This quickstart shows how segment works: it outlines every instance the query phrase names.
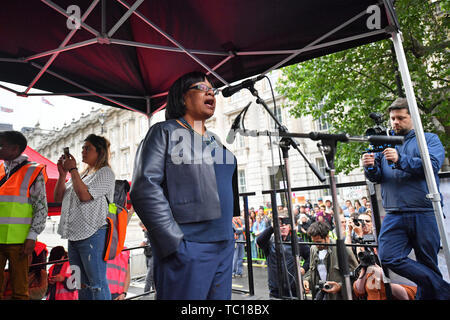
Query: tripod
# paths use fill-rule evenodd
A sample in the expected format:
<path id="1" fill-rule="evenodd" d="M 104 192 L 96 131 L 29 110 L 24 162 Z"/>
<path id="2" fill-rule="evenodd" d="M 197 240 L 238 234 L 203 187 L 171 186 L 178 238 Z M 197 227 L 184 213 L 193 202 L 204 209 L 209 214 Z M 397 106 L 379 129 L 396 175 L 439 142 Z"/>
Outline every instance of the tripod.
<path id="1" fill-rule="evenodd" d="M 320 140 L 319 148 L 326 161 L 333 201 L 334 218 L 338 227 L 336 228 L 337 240 L 338 264 L 344 278 L 345 292 L 345 296 L 350 301 L 352 297 L 352 290 L 350 280 L 350 275 L 346 250 L 343 235 L 339 227 L 340 225 L 339 209 L 337 197 L 334 161 L 337 143 L 338 141 L 346 143 L 350 141 L 361 142 L 366 142 L 382 144 L 389 143 L 393 145 L 403 143 L 403 137 L 397 136 L 380 136 L 358 137 L 351 137 L 347 134 L 335 134 L 311 132 L 309 134 L 295 133 L 289 133 L 286 127 L 282 125 L 263 100 L 259 96 L 257 90 L 252 85 L 246 88 L 256 97 L 256 103 L 262 105 L 269 114 L 276 124 L 278 130 L 277 132 L 236 129 L 236 131 L 243 135 L 250 136 L 281 136 L 280 147 L 283 153 L 284 165 L 284 169 L 286 172 L 286 185 L 285 189 L 287 202 L 288 214 L 290 219 L 291 229 L 294 230 L 295 221 L 292 213 L 291 192 L 288 151 L 290 147 L 294 147 L 298 151 L 321 182 L 327 180 L 323 176 L 298 147 L 293 138 L 308 138 L 312 140 Z M 295 260 L 295 270 L 296 290 L 298 298 L 302 300 L 304 296 L 303 283 L 300 268 L 300 261 L 297 235 L 294 231 L 291 238 L 293 253 Z M 282 291 L 282 284 L 280 279 L 283 279 L 280 263 L 280 251 L 281 241 L 277 210 L 274 207 L 272 213 L 273 217 L 275 241 L 275 249 L 278 259 L 279 287 L 281 293 Z M 244 116 L 249 106 L 249 104 L 245 109 Z"/>
<path id="2" fill-rule="evenodd" d="M 325 182 L 325 178 L 314 165 L 299 148 L 297 143 L 289 135 L 287 128 L 282 125 L 267 105 L 264 100 L 260 98 L 256 89 L 251 85 L 248 89 L 256 99 L 256 103 L 262 105 L 264 108 L 275 122 L 279 131 L 279 135 L 286 135 L 280 140 L 280 145 L 283 155 L 284 167 L 286 180 L 286 187 L 285 187 L 288 212 L 292 233 L 291 239 L 293 254 L 295 261 L 295 275 L 296 292 L 298 299 L 303 300 L 304 294 L 302 277 L 300 269 L 300 260 L 298 244 L 298 238 L 294 228 L 295 224 L 295 218 L 292 213 L 291 189 L 289 165 L 289 156 L 288 152 L 290 147 L 292 147 L 300 153 L 320 181 Z M 278 218 L 278 212 L 276 206 L 273 207 L 272 214 L 274 228 L 275 250 L 277 256 L 278 278 L 279 293 L 283 292 L 283 281 L 280 279 L 284 279 L 288 276 L 281 269 L 281 241 L 280 228 Z M 253 131 L 248 135 L 266 135 L 271 136 L 270 131 L 260 132 Z M 239 116 L 243 113 L 245 117 L 248 106 L 248 104 Z M 275 186 L 273 174 L 271 177 L 273 186 Z M 275 195 L 272 193 L 272 204 L 275 199 Z M 239 130 L 244 135 L 246 130 Z"/>

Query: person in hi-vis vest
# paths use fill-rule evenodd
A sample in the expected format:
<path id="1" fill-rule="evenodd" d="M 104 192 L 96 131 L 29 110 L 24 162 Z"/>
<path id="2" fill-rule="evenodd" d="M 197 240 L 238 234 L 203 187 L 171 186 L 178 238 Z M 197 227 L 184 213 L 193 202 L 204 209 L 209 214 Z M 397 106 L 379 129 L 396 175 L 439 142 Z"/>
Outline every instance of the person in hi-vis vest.
<path id="1" fill-rule="evenodd" d="M 33 252 L 37 237 L 44 229 L 48 211 L 45 185 L 47 177 L 44 165 L 28 161 L 28 157 L 22 154 L 27 146 L 27 139 L 18 131 L 5 131 L 0 133 L 0 157 L 3 161 L 0 165 L 0 288 L 4 279 L 3 275 L 5 266 L 8 260 L 12 287 L 12 299 L 29 299 L 28 288 L 28 256 Z"/>

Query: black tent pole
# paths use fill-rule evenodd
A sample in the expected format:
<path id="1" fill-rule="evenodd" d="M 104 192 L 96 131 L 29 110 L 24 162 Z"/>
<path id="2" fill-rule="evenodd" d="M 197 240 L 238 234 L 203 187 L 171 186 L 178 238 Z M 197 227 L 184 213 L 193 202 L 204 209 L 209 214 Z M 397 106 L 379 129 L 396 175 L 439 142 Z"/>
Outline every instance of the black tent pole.
<path id="1" fill-rule="evenodd" d="M 274 187 L 270 194 L 271 196 L 272 214 L 274 237 L 275 253 L 276 257 L 277 267 L 277 282 L 279 297 L 282 298 L 284 292 L 289 290 L 289 281 L 288 276 L 285 270 L 286 263 L 282 261 L 282 256 L 281 258 L 283 248 L 282 247 L 282 242 L 279 223 L 276 196 L 276 192 L 275 181 L 274 175 L 271 175 L 272 183 Z M 284 284 L 287 284 L 286 288 Z"/>
<path id="2" fill-rule="evenodd" d="M 247 261 L 249 290 L 249 294 L 253 296 L 255 294 L 254 285 L 253 267 L 252 262 L 251 244 L 250 237 L 250 221 L 249 216 L 248 199 L 248 195 L 244 195 L 243 197 L 244 209 L 245 236 L 247 251 L 246 249 Z"/>
<path id="3" fill-rule="evenodd" d="M 286 170 L 287 191 L 286 196 L 287 201 L 288 215 L 290 219 L 291 231 L 292 235 L 291 240 L 294 259 L 295 273 L 294 277 L 296 286 L 296 294 L 299 300 L 303 300 L 304 298 L 303 282 L 300 270 L 300 261 L 298 243 L 298 238 L 294 228 L 295 224 L 295 220 L 292 213 L 291 201 L 290 182 L 289 171 L 286 167 L 289 165 L 288 158 L 288 150 L 291 145 L 296 147 L 297 145 L 292 138 L 285 137 L 282 143 L 283 157 L 285 162 L 284 166 L 284 170 Z M 279 132 L 287 132 L 287 130 L 279 121 L 264 101 L 264 100 L 260 98 L 256 89 L 255 89 L 253 84 L 248 89 L 256 99 L 256 103 L 262 105 L 277 125 Z M 276 247 L 277 249 L 277 243 L 280 231 L 278 223 L 278 216 L 273 215 L 274 227 L 274 231 Z M 323 179 L 318 170 L 313 170 L 316 175 L 319 175 Z M 276 249 L 277 257 L 280 253 Z M 297 147 L 297 149 L 301 154 L 301 152 Z M 273 214 L 274 212 L 274 208 L 272 208 Z"/>
<path id="4" fill-rule="evenodd" d="M 372 217 L 375 224 L 376 238 L 378 244 L 378 236 L 380 232 L 381 228 L 381 221 L 380 212 L 379 208 L 378 203 L 376 188 L 375 184 L 366 179 L 367 189 L 368 187 L 370 197 L 370 201 L 372 209 Z M 387 278 L 383 280 L 385 287 L 386 294 L 387 300 L 393 300 L 392 293 L 392 289 L 390 284 L 389 269 L 384 266 L 380 264 L 383 270 L 384 276 Z"/>
<path id="5" fill-rule="evenodd" d="M 339 209 L 335 176 L 334 158 L 337 144 L 337 140 L 331 139 L 323 139 L 318 144 L 319 149 L 324 157 L 325 158 L 326 168 L 329 173 L 330 188 L 332 196 L 333 207 L 335 224 L 336 226 L 335 230 L 337 238 L 336 242 L 337 248 L 337 255 L 339 268 L 341 273 L 344 278 L 344 282 L 341 290 L 343 290 L 344 296 L 348 300 L 352 300 L 352 289 L 348 261 L 348 256 L 345 244 L 345 238 L 342 232 L 339 213 Z"/>

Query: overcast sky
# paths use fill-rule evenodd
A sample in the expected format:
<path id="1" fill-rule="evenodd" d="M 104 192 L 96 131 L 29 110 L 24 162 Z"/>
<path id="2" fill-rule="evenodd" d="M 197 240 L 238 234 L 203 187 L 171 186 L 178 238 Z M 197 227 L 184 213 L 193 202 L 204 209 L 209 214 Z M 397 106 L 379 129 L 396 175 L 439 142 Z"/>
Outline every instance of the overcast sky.
<path id="1" fill-rule="evenodd" d="M 41 96 L 36 96 L 24 98 L 0 87 L 0 123 L 8 123 L 13 125 L 13 129 L 20 131 L 22 127 L 34 127 L 38 121 L 42 129 L 46 129 L 61 128 L 65 122 L 68 124 L 74 119 L 80 119 L 81 113 L 88 114 L 93 106 L 97 110 L 102 105 L 80 99 L 63 96 L 44 96 L 53 106 L 44 103 Z M 3 82 L 0 82 L 1 85 L 6 86 L 22 93 L 26 89 L 25 87 Z M 40 93 L 45 92 L 40 90 L 32 89 L 29 93 Z M 1 111 L 6 109 L 13 109 L 11 113 Z"/>

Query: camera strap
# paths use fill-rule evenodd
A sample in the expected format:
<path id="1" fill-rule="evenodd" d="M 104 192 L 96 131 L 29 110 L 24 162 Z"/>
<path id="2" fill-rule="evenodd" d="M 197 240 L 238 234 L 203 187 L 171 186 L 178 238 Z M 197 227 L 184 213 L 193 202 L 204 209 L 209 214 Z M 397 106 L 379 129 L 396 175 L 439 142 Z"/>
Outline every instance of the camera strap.
<path id="1" fill-rule="evenodd" d="M 27 164 L 31 162 L 27 160 L 25 160 L 19 164 L 12 169 L 8 174 L 9 175 L 4 174 L 6 175 L 0 180 L 0 187 L 15 173 L 21 168 Z"/>

